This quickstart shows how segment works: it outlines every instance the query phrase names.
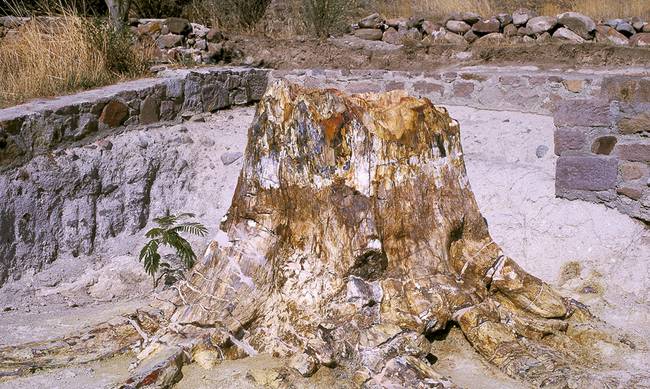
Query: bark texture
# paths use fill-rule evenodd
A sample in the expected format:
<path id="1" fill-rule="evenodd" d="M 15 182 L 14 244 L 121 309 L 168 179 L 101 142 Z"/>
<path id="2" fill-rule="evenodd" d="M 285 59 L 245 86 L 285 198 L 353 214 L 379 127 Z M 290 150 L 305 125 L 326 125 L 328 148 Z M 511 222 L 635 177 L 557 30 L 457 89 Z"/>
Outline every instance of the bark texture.
<path id="1" fill-rule="evenodd" d="M 562 298 L 553 288 L 526 272 L 494 244 L 466 177 L 458 123 L 428 100 L 412 98 L 401 91 L 349 96 L 335 90 L 311 90 L 279 81 L 271 85 L 259 105 L 254 123 L 250 129 L 244 164 L 232 204 L 219 233 L 187 281 L 183 281 L 169 298 L 171 325 L 159 333 L 139 357 L 141 364 L 128 384 L 134 386 L 167 386 L 180 377 L 180 366 L 189 359 L 208 366 L 224 358 L 234 358 L 263 352 L 291 358 L 292 364 L 304 377 L 314 373 L 320 366 L 337 367 L 357 386 L 453 387 L 453 383 L 436 373 L 428 361 L 433 337 L 456 323 L 479 353 L 508 374 L 537 385 L 565 387 L 595 381 L 579 367 L 593 363 L 597 356 L 582 345 L 609 339 L 584 307 L 572 300 Z"/>

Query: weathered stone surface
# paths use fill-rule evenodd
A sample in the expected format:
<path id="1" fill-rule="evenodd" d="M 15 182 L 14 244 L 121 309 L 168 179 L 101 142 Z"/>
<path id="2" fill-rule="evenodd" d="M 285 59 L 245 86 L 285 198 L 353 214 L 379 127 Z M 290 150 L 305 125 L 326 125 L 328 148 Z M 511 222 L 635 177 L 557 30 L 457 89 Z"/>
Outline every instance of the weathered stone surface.
<path id="1" fill-rule="evenodd" d="M 126 120 L 129 113 L 129 109 L 125 104 L 120 101 L 116 100 L 112 100 L 104 106 L 99 121 L 111 127 L 115 127 L 119 126 Z"/>
<path id="2" fill-rule="evenodd" d="M 638 143 L 633 143 L 619 144 L 616 148 L 616 153 L 620 158 L 624 160 L 633 161 L 650 162 L 650 141 L 644 141 L 646 142 L 641 141 Z"/>
<path id="3" fill-rule="evenodd" d="M 540 16 L 529 19 L 525 26 L 530 29 L 532 33 L 539 34 L 550 30 L 554 28 L 557 24 L 557 18 L 552 16 Z"/>
<path id="4" fill-rule="evenodd" d="M 395 28 L 391 27 L 390 27 L 383 32 L 382 41 L 385 41 L 384 42 L 396 45 L 398 45 L 402 44 L 402 37 Z"/>
<path id="5" fill-rule="evenodd" d="M 505 36 L 501 33 L 491 33 L 481 37 L 475 41 L 475 44 L 479 45 L 484 44 L 492 44 L 505 41 Z"/>
<path id="6" fill-rule="evenodd" d="M 566 12 L 558 15 L 558 22 L 584 39 L 588 40 L 592 38 L 595 30 L 596 30 L 596 25 L 594 21 L 589 17 L 583 14 L 576 12 Z"/>
<path id="7" fill-rule="evenodd" d="M 644 26 L 647 24 L 643 18 L 639 16 L 633 16 L 630 21 L 633 27 L 639 32 L 641 32 Z"/>
<path id="8" fill-rule="evenodd" d="M 500 31 L 500 22 L 495 18 L 490 19 L 486 19 L 479 21 L 472 25 L 472 30 L 476 33 L 482 34 L 497 33 Z"/>
<path id="9" fill-rule="evenodd" d="M 628 38 L 611 27 L 606 25 L 598 25 L 596 28 L 595 38 L 597 42 L 606 43 L 613 43 L 619 45 L 627 45 L 629 42 Z"/>
<path id="10" fill-rule="evenodd" d="M 650 103 L 650 79 L 645 78 L 618 76 L 611 76 L 603 79 L 601 86 L 601 96 L 605 99 L 612 101 L 619 101 L 633 103 L 641 102 L 642 103 Z"/>
<path id="11" fill-rule="evenodd" d="M 471 30 L 463 34 L 464 39 L 469 43 L 473 43 L 479 39 L 479 36 Z"/>
<path id="12" fill-rule="evenodd" d="M 569 80 L 563 80 L 563 84 L 568 91 L 575 93 L 580 93 L 583 89 L 585 84 L 585 80 L 571 79 Z"/>
<path id="13" fill-rule="evenodd" d="M 438 24 L 428 20 L 424 20 L 422 24 L 422 29 L 425 35 L 432 35 L 434 32 L 439 31 L 442 26 Z"/>
<path id="14" fill-rule="evenodd" d="M 470 25 L 463 21 L 451 20 L 450 20 L 446 22 L 446 29 L 455 33 L 463 34 L 468 31 L 472 28 Z"/>
<path id="15" fill-rule="evenodd" d="M 558 127 L 554 134 L 554 149 L 556 155 L 563 155 L 566 151 L 579 150 L 583 147 L 586 141 L 586 133 L 587 129 L 583 128 L 565 127 Z"/>
<path id="16" fill-rule="evenodd" d="M 455 33 L 448 33 L 444 35 L 443 39 L 448 43 L 458 45 L 467 45 L 467 42 L 464 37 Z"/>
<path id="17" fill-rule="evenodd" d="M 646 47 L 650 46 L 650 33 L 644 32 L 646 33 L 638 33 L 633 35 L 629 40 L 629 42 L 630 46 L 641 47 Z"/>
<path id="18" fill-rule="evenodd" d="M 474 89 L 475 88 L 473 83 L 469 82 L 458 82 L 453 85 L 453 92 L 454 96 L 459 97 L 466 97 L 470 96 Z"/>
<path id="19" fill-rule="evenodd" d="M 610 115 L 610 107 L 608 102 L 603 100 L 581 99 L 582 100 L 562 101 L 557 104 L 554 114 L 554 122 L 557 127 L 586 126 L 608 126 L 611 124 Z"/>
<path id="20" fill-rule="evenodd" d="M 560 191 L 571 190 L 578 190 L 601 191 L 615 188 L 618 169 L 618 162 L 616 158 L 591 156 L 562 156 L 557 160 L 556 177 L 556 190 Z"/>
<path id="21" fill-rule="evenodd" d="M 630 186 L 626 186 L 628 185 L 617 188 L 617 193 L 624 195 L 634 200 L 638 200 L 642 197 L 643 191 L 640 187 Z"/>
<path id="22" fill-rule="evenodd" d="M 525 36 L 523 37 L 535 35 L 534 34 L 533 31 L 529 28 L 524 26 L 518 28 L 517 32 L 519 36 Z"/>
<path id="23" fill-rule="evenodd" d="M 419 81 L 413 84 L 413 90 L 418 93 L 427 95 L 434 94 L 440 96 L 442 96 L 444 92 L 444 87 L 441 85 L 436 83 L 424 81 Z"/>
<path id="24" fill-rule="evenodd" d="M 519 26 L 526 25 L 527 22 L 532 18 L 537 16 L 535 12 L 528 9 L 522 8 L 519 9 L 513 12 L 512 16 L 513 22 L 514 25 Z"/>
<path id="25" fill-rule="evenodd" d="M 368 40 L 382 40 L 383 34 L 381 30 L 379 29 L 373 29 L 363 28 L 354 31 L 354 35 L 359 38 L 361 39 Z"/>
<path id="26" fill-rule="evenodd" d="M 175 34 L 182 35 L 186 35 L 192 31 L 192 27 L 190 23 L 187 19 L 174 17 L 170 17 L 165 20 L 165 24 L 169 30 L 170 33 Z"/>
<path id="27" fill-rule="evenodd" d="M 379 14 L 378 13 L 374 13 L 362 19 L 358 22 L 359 27 L 363 29 L 380 29 L 384 22 L 384 18 Z"/>
<path id="28" fill-rule="evenodd" d="M 560 28 L 559 28 L 554 32 L 552 36 L 553 38 L 571 42 L 574 43 L 583 43 L 585 40 L 579 36 L 579 35 L 568 29 L 563 27 L 562 27 Z"/>

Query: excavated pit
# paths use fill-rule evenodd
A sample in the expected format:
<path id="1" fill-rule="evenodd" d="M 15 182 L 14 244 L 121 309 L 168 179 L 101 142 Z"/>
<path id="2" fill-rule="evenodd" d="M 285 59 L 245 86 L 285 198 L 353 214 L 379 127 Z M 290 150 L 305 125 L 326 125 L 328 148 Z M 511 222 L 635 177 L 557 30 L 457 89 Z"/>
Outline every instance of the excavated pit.
<path id="1" fill-rule="evenodd" d="M 647 338 L 648 267 L 643 258 L 650 258 L 650 233 L 640 223 L 601 205 L 558 199 L 554 196 L 553 124 L 551 117 L 510 111 L 493 111 L 462 107 L 449 107 L 450 114 L 460 122 L 468 175 L 480 209 L 486 218 L 494 240 L 527 270 L 552 284 L 564 287 L 563 292 L 588 304 L 594 313 L 623 330 L 635 330 Z M 199 218 L 214 231 L 230 202 L 242 159 L 225 166 L 220 157 L 227 152 L 244 151 L 246 129 L 252 120 L 253 108 L 238 108 L 208 116 L 205 122 L 184 122 L 183 127 L 163 125 L 104 138 L 113 144 L 111 149 L 102 151 L 103 156 L 112 152 L 122 166 L 135 166 L 133 148 L 143 135 L 150 140 L 161 161 L 163 175 L 152 184 L 150 213 L 154 215 L 167 207 L 185 211 L 203 211 Z M 11 335 L 3 340 L 4 345 L 61 336 L 42 323 L 43 316 L 60 317 L 56 324 L 68 326 L 72 317 L 80 328 L 87 317 L 93 317 L 92 306 L 99 299 L 119 308 L 127 298 L 147 293 L 146 282 L 133 253 L 142 239 L 134 233 L 131 238 L 119 237 L 102 243 L 107 248 L 93 257 L 80 254 L 55 261 L 42 272 L 24 275 L 20 280 L 5 285 L 2 291 L 3 305 L 13 309 L 0 315 L 1 332 Z M 481 375 L 491 376 L 495 387 L 517 387 L 524 385 L 488 368 L 471 349 L 462 347 L 458 331 L 454 329 L 441 343 L 435 366 L 461 386 L 476 387 L 483 385 Z M 193 364 L 184 368 L 185 386 L 218 385 L 262 385 L 275 379 L 274 371 L 283 363 L 270 357 L 253 357 L 248 367 L 245 360 L 225 363 L 207 372 Z M 83 383 L 99 374 L 109 377 L 106 382 L 122 382 L 128 358 L 97 363 L 87 369 L 53 370 L 0 383 L 0 387 L 32 387 L 56 378 L 66 387 L 83 387 Z M 630 372 L 620 372 L 622 377 L 648 361 L 647 354 L 612 355 L 630 364 Z M 315 383 L 331 386 L 335 379 L 326 372 L 318 372 Z M 382 259 L 369 256 L 359 262 L 357 270 L 367 276 L 363 263 Z M 54 158 L 64 159 L 84 153 L 71 149 Z M 179 175 L 187 185 L 187 191 L 174 192 Z M 647 352 L 647 346 L 635 342 L 636 352 Z M 188 163 L 182 170 L 176 165 L 184 160 Z M 174 144 L 172 154 L 164 147 Z M 207 242 L 196 241 L 203 250 Z M 124 272 L 117 280 L 110 275 Z M 140 304 L 136 299 L 129 307 Z"/>

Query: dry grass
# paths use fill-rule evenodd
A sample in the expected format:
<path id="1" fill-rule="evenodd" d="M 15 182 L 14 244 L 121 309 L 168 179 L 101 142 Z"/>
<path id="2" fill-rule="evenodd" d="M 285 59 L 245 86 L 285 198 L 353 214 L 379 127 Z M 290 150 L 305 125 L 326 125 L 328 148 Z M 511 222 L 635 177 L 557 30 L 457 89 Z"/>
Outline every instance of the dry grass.
<path id="1" fill-rule="evenodd" d="M 123 79 L 137 76 L 146 73 L 149 52 L 135 49 L 130 41 L 120 42 L 124 37 L 119 36 L 103 24 L 76 16 L 72 13 L 64 13 L 56 23 L 35 20 L 22 27 L 17 37 L 0 41 L 0 108 L 21 103 L 33 98 L 54 96 L 113 83 Z"/>
<path id="2" fill-rule="evenodd" d="M 521 7 L 531 8 L 543 15 L 553 15 L 561 12 L 572 11 L 577 11 L 598 19 L 639 16 L 650 19 L 650 0 L 626 0 L 617 2 L 600 0 L 390 0 L 384 1 L 378 0 L 370 4 L 367 10 L 379 12 L 388 17 L 420 15 L 433 18 L 443 17 L 453 12 L 475 12 L 485 17 L 493 15 L 499 12 L 511 12 Z"/>

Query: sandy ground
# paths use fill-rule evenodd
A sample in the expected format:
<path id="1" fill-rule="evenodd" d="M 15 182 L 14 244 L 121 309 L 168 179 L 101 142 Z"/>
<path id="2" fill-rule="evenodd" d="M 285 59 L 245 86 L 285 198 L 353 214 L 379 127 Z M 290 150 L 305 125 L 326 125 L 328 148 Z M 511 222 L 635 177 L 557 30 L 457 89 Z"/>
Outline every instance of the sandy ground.
<path id="1" fill-rule="evenodd" d="M 554 198 L 554 181 L 553 126 L 551 118 L 539 115 L 481 110 L 464 107 L 449 107 L 450 113 L 460 122 L 468 174 L 480 207 L 489 224 L 493 238 L 511 256 L 530 272 L 551 283 L 563 287 L 564 293 L 575 296 L 588 304 L 596 314 L 625 331 L 636 331 L 638 336 L 648 338 L 650 317 L 649 293 L 650 231 L 640 223 L 601 205 Z M 225 167 L 215 164 L 215 158 L 227 149 L 244 151 L 247 129 L 255 109 L 249 107 L 223 112 L 209 117 L 205 123 L 187 122 L 188 135 L 209 140 L 206 147 L 197 148 L 196 160 L 202 162 L 190 168 L 197 169 L 195 190 L 187 199 L 188 209 L 203 212 L 200 218 L 210 218 L 213 227 L 226 210 L 235 186 L 241 160 Z M 0 332 L 11 335 L 0 342 L 6 344 L 21 340 L 59 335 L 64 329 L 76 330 L 80 318 L 86 317 L 89 324 L 111 312 L 118 312 L 140 301 L 117 302 L 111 311 L 100 305 L 78 308 L 55 311 L 54 307 L 35 308 L 36 312 L 16 312 L 0 313 Z M 460 385 L 470 388 L 514 388 L 525 387 L 491 368 L 472 350 L 458 330 L 452 329 L 446 339 L 434 343 L 432 350 L 439 359 L 435 367 Z M 194 364 L 183 369 L 185 379 L 177 386 L 183 388 L 260 387 L 270 383 L 283 362 L 263 355 L 243 360 L 226 362 L 211 370 L 204 370 Z M 122 357 L 75 368 L 39 372 L 34 375 L 0 383 L 0 388 L 64 387 L 69 388 L 105 387 L 124 378 L 130 358 Z M 307 386 L 340 387 L 330 369 L 323 369 Z M 631 370 L 642 370 L 650 361 L 644 353 L 615 357 L 626 358 Z M 639 342 L 638 349 L 644 351 L 647 347 Z"/>

